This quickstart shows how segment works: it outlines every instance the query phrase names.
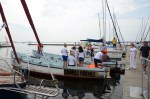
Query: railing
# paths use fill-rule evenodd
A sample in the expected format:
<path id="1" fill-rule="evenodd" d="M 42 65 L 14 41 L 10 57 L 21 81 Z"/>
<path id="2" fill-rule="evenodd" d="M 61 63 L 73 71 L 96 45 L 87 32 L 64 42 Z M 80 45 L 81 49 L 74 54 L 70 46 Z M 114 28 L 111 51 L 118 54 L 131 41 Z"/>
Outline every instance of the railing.
<path id="1" fill-rule="evenodd" d="M 18 71 L 14 70 L 5 59 L 1 58 L 0 59 L 2 61 L 4 61 L 9 68 L 13 74 L 13 81 L 14 85 L 16 85 L 19 89 L 20 87 L 16 82 L 16 74 L 20 75 L 23 79 L 21 80 L 24 81 L 25 81 L 24 76 L 23 74 Z"/>
<path id="2" fill-rule="evenodd" d="M 53 80 L 49 82 L 53 83 L 56 88 L 50 88 L 45 86 L 45 81 L 47 81 L 43 79 L 43 80 L 40 81 L 40 85 L 34 85 L 34 87 L 31 83 L 31 85 L 28 83 L 28 85 L 24 88 L 17 90 L 19 89 L 13 89 L 15 90 L 11 89 L 14 91 L 26 94 L 32 94 L 30 93 L 35 94 L 34 97 L 34 99 L 36 99 L 36 96 L 37 94 L 42 96 L 42 99 L 44 99 L 44 96 L 51 97 L 56 97 L 54 96 L 58 95 L 59 91 L 59 87 L 58 89 L 57 85 L 58 87 L 57 82 L 58 84 L 57 80 L 53 79 Z M 23 58 L 26 58 L 27 60 L 27 67 L 24 68 L 25 69 L 28 69 L 29 71 L 27 76 L 28 78 L 28 82 L 29 82 L 30 78 L 30 68 L 29 57 L 26 53 L 26 55 L 20 57 L 20 60 L 21 62 Z M 23 68 L 22 66 L 21 68 L 21 64 L 19 69 L 24 69 Z M 43 85 L 44 83 L 44 87 Z"/>
<path id="3" fill-rule="evenodd" d="M 144 72 L 143 74 L 144 71 L 142 67 L 142 91 L 141 95 L 146 99 L 150 99 L 150 83 L 149 85 L 150 81 L 150 60 L 146 59 L 147 58 L 143 58 L 142 57 L 141 62 L 144 61 L 147 63 L 147 72 L 144 76 Z M 144 77 L 146 77 L 148 83 L 147 84 L 147 88 L 144 89 L 144 83 L 145 85 L 144 81 Z"/>

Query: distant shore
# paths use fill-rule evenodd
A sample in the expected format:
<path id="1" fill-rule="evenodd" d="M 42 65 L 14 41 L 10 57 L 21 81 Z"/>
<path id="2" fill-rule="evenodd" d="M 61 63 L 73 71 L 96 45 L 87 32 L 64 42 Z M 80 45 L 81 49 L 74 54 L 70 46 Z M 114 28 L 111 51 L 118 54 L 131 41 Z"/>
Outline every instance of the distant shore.
<path id="1" fill-rule="evenodd" d="M 47 44 L 49 43 L 43 44 L 42 42 L 42 45 L 46 45 L 57 46 L 63 46 L 64 44 L 63 43 L 55 44 L 57 43 L 53 44 Z M 30 44 L 26 44 L 29 45 L 38 45 L 35 43 L 28 43 Z M 67 43 L 68 46 L 74 46 L 75 44 L 70 44 Z M 77 47 L 78 45 L 79 47 L 79 44 L 76 44 Z"/>

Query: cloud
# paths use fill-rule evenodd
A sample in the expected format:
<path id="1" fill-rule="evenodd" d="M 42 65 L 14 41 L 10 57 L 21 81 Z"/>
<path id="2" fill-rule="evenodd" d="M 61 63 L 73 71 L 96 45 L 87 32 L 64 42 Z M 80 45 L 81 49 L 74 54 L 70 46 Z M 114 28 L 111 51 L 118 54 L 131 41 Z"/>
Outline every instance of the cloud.
<path id="1" fill-rule="evenodd" d="M 102 18 L 102 0 L 26 0 L 26 1 L 34 23 L 41 41 L 62 41 L 66 40 L 73 41 L 71 40 L 77 41 L 81 39 L 90 38 L 90 37 L 95 38 L 99 38 L 98 18 L 97 14 L 100 13 L 100 17 Z M 143 17 L 147 17 L 149 13 L 150 5 L 150 4 L 149 0 L 108 0 L 108 3 L 112 13 L 113 7 L 117 18 L 119 18 L 119 22 L 117 23 L 120 23 L 121 30 L 124 33 L 128 34 L 135 33 L 137 29 L 137 25 L 132 23 L 132 22 L 136 23 Z M 10 29 L 14 34 L 15 40 L 23 40 L 23 39 L 19 38 L 20 32 L 26 39 L 25 40 L 33 40 L 34 36 L 33 37 L 33 32 L 29 24 L 25 14 L 21 3 L 20 0 L 8 0 L 1 0 L 2 5 L 4 9 L 5 14 L 10 27 Z M 110 20 L 110 18 L 108 12 L 107 13 L 107 19 Z M 125 28 L 128 26 L 132 26 L 132 29 L 128 27 L 129 28 Z M 125 39 L 134 39 L 130 37 L 129 37 Z M 103 23 L 101 18 L 101 27 Z M 29 37 L 25 37 L 24 33 L 25 34 Z M 132 17 L 133 21 L 130 21 Z M 137 18 L 139 20 L 133 20 Z M 111 26 L 112 28 L 112 23 Z M 107 28 L 108 30 L 108 25 Z"/>

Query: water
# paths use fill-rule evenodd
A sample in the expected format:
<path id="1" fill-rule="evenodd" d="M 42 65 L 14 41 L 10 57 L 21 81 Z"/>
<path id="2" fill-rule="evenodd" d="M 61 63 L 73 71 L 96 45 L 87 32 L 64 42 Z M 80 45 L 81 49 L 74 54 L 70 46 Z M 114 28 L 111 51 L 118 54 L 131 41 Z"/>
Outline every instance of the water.
<path id="1" fill-rule="evenodd" d="M 58 84 L 61 92 L 58 96 L 54 97 L 50 97 L 47 99 L 63 99 L 62 93 L 64 90 L 68 90 L 69 94 L 68 99 L 78 99 L 78 94 L 81 94 L 81 96 L 85 96 L 81 99 L 100 99 L 100 96 L 103 94 L 104 90 L 104 85 L 107 83 L 103 81 L 105 80 L 95 81 L 87 81 L 69 80 L 59 80 L 59 82 Z M 120 85 L 115 86 L 115 88 L 112 86 L 114 85 L 112 80 L 108 80 L 108 84 L 111 89 L 110 93 L 106 93 L 101 97 L 104 97 L 104 99 L 122 99 L 123 87 L 122 89 L 123 80 L 123 76 L 121 76 Z M 31 54 L 33 49 L 37 49 L 37 46 L 33 45 L 34 46 L 28 45 L 26 44 L 28 43 L 15 43 L 15 47 L 17 52 L 23 52 L 21 53 Z M 62 54 L 60 53 L 63 46 L 50 46 L 46 45 L 48 46 L 44 46 L 44 51 L 46 52 L 50 52 L 56 54 Z M 0 57 L 5 58 L 10 64 L 10 55 L 12 48 L 8 47 L 10 48 L 0 48 Z M 41 79 L 31 78 L 32 84 L 39 84 Z M 24 99 L 32 99 L 34 98 L 34 94 L 29 94 L 31 95 L 27 95 Z M 40 99 L 39 95 L 38 97 L 37 95 L 36 99 Z M 72 46 L 68 46 L 68 49 L 72 48 L 70 47 Z M 45 84 L 48 86 L 49 86 L 49 83 Z"/>

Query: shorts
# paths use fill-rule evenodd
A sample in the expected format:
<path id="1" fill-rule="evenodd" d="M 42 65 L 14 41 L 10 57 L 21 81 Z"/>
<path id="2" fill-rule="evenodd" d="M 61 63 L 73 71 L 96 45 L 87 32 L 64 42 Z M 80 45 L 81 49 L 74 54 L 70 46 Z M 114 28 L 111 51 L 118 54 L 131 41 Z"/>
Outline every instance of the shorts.
<path id="1" fill-rule="evenodd" d="M 63 61 L 67 61 L 68 56 L 66 56 L 62 55 Z"/>
<path id="2" fill-rule="evenodd" d="M 76 65 L 67 65 L 73 67 Z"/>
<path id="3" fill-rule="evenodd" d="M 148 65 L 148 61 L 143 59 L 141 61 L 142 66 L 143 65 Z"/>
<path id="4" fill-rule="evenodd" d="M 102 61 L 98 59 L 95 59 L 94 57 L 94 63 L 96 68 L 98 65 L 98 63 L 102 63 Z"/>
<path id="5" fill-rule="evenodd" d="M 83 57 L 79 57 L 79 61 L 84 61 L 84 58 Z"/>

